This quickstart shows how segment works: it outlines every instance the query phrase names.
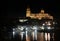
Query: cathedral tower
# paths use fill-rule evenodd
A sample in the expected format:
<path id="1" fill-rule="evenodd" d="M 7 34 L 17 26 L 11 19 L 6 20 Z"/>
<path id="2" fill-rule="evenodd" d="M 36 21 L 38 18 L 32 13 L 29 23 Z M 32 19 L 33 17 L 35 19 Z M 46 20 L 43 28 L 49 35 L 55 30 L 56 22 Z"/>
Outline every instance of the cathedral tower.
<path id="1" fill-rule="evenodd" d="M 30 17 L 30 12 L 31 14 L 30 9 L 28 5 L 26 12 L 26 17 Z"/>

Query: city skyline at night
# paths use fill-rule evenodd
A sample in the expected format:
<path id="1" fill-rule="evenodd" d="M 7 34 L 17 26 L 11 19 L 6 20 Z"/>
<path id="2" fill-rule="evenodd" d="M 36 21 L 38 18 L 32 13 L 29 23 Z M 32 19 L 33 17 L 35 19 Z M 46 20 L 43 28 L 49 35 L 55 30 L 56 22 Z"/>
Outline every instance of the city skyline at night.
<path id="1" fill-rule="evenodd" d="M 0 4 L 1 9 L 0 18 L 0 34 L 1 32 L 0 37 L 0 41 L 56 41 L 60 40 L 59 35 L 60 37 L 60 5 L 59 7 L 60 3 L 59 5 L 60 1 L 52 0 L 7 0 L 9 1 L 5 0 L 4 1 L 2 0 L 1 1 L 1 6 Z"/>

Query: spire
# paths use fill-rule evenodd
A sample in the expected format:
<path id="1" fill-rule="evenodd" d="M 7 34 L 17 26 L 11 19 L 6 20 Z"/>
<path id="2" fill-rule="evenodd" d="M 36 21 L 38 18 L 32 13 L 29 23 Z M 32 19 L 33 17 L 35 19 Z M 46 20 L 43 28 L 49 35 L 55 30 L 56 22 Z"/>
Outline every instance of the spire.
<path id="1" fill-rule="evenodd" d="M 44 14 L 44 10 L 42 9 L 41 8 L 41 13 Z"/>
<path id="2" fill-rule="evenodd" d="M 27 9 L 27 11 L 30 11 L 30 6 L 28 4 Z"/>
<path id="3" fill-rule="evenodd" d="M 28 4 L 26 12 L 26 17 L 29 17 L 31 12 L 30 13 L 30 8 Z"/>

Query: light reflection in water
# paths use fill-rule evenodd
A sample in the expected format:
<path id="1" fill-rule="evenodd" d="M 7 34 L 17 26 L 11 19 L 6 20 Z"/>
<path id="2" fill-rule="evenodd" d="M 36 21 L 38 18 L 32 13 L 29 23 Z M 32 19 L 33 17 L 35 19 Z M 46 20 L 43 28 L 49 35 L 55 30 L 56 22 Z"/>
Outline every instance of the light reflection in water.
<path id="1" fill-rule="evenodd" d="M 34 32 L 32 32 L 32 35 L 34 41 Z"/>
<path id="2" fill-rule="evenodd" d="M 23 38 L 24 32 L 22 32 L 20 33 L 21 37 L 21 40 L 23 40 Z"/>
<path id="3" fill-rule="evenodd" d="M 32 38 L 32 41 L 36 40 L 37 41 L 51 41 L 51 39 L 52 37 L 54 41 L 54 35 L 53 37 L 54 33 L 53 32 L 51 37 L 51 33 L 47 33 L 41 32 L 42 33 L 38 32 L 39 33 L 34 32 L 30 33 L 33 35 L 28 35 L 28 34 L 27 30 L 25 36 L 26 34 L 26 41 L 31 41 Z M 21 41 L 25 38 L 22 37 L 24 37 L 22 32 L 20 33 Z M 31 36 L 32 36 L 32 37 L 31 38 Z"/>
<path id="4" fill-rule="evenodd" d="M 36 40 L 37 40 L 37 30 L 34 30 L 32 33 L 33 41 Z"/>
<path id="5" fill-rule="evenodd" d="M 27 34 L 26 41 L 30 41 L 30 38 Z"/>
<path id="6" fill-rule="evenodd" d="M 48 41 L 50 41 L 50 33 L 48 33 Z"/>
<path id="7" fill-rule="evenodd" d="M 50 41 L 50 33 L 45 33 L 45 41 Z"/>
<path id="8" fill-rule="evenodd" d="M 27 36 L 25 37 L 26 39 L 26 41 L 31 41 L 32 38 L 32 41 L 36 40 L 37 41 L 51 41 L 51 37 L 53 40 L 52 41 L 54 40 L 54 33 L 42 32 L 37 32 L 37 30 L 34 30 L 30 32 L 26 30 L 25 32 L 21 32 L 17 34 L 20 34 L 21 40 L 22 41 L 24 36 L 23 35 Z M 13 35 L 17 33 L 13 32 Z M 30 33 L 30 34 L 29 35 L 29 33 Z M 32 36 L 32 37 L 31 38 L 31 36 Z"/>
<path id="9" fill-rule="evenodd" d="M 34 32 L 34 30 L 31 34 L 33 35 L 28 35 L 29 32 L 26 31 L 25 37 L 26 35 L 26 41 L 31 41 L 32 38 L 32 41 L 36 40 L 37 41 L 53 41 L 54 39 L 54 33 L 50 33 L 38 32 Z M 21 41 L 25 38 L 23 38 L 24 36 L 23 37 L 24 33 L 22 32 L 20 32 Z M 52 37 L 53 40 L 51 40 Z M 31 38 L 31 36 L 32 36 L 32 37 Z"/>
<path id="10" fill-rule="evenodd" d="M 28 40 L 27 36 L 28 38 L 27 32 L 26 30 L 26 41 Z"/>
<path id="11" fill-rule="evenodd" d="M 44 33 L 44 32 L 37 34 L 37 37 L 36 37 L 34 32 L 32 32 L 32 36 L 33 37 L 32 40 L 34 41 L 35 39 L 36 41 L 51 41 L 50 38 L 53 38 L 50 36 L 50 33 Z M 27 40 L 26 41 L 30 41 L 29 39 L 32 37 L 27 36 Z M 36 39 L 37 38 L 37 40 Z M 53 40 L 52 41 L 53 41 Z"/>
<path id="12" fill-rule="evenodd" d="M 47 41 L 47 33 L 45 33 L 45 41 Z"/>

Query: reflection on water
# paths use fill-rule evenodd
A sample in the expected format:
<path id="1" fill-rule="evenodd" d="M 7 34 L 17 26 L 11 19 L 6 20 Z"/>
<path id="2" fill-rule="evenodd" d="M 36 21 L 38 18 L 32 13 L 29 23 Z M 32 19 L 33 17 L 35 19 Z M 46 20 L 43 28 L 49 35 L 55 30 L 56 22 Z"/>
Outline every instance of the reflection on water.
<path id="1" fill-rule="evenodd" d="M 21 40 L 20 41 L 24 40 L 24 37 L 26 38 L 25 41 L 52 41 L 54 40 L 54 33 L 40 32 L 36 33 L 37 32 L 33 32 L 29 35 L 28 33 L 27 35 L 27 30 L 25 34 L 21 32 L 19 37 L 21 37 Z M 26 36 L 24 36 L 24 35 L 25 35 Z M 52 39 L 53 40 L 51 40 L 51 39 Z"/>
<path id="2" fill-rule="evenodd" d="M 14 32 L 13 30 L 13 38 L 17 39 L 18 40 L 19 38 L 19 41 L 24 41 L 22 40 L 27 41 L 54 41 L 54 33 L 50 31 L 51 32 L 47 31 L 49 32 L 45 31 L 38 31 L 38 30 L 34 28 L 33 30 L 26 28 L 26 30 L 25 31 L 21 30 L 23 31 L 17 29 L 16 28 Z M 17 38 L 15 38 L 15 37 L 16 37 Z"/>
<path id="3" fill-rule="evenodd" d="M 36 30 L 32 32 L 33 41 L 36 40 L 37 40 L 37 30 Z"/>
<path id="4" fill-rule="evenodd" d="M 50 33 L 45 33 L 45 39 L 46 41 L 50 41 Z"/>
<path id="5" fill-rule="evenodd" d="M 37 33 L 37 37 L 35 37 L 34 33 L 33 34 L 32 37 L 28 36 L 26 37 L 27 40 L 26 41 L 31 41 L 30 38 L 32 38 L 33 41 L 36 40 L 36 41 L 55 41 L 53 40 L 54 38 L 53 38 L 54 36 L 53 35 L 54 33 L 52 34 L 52 38 L 51 36 L 50 33 L 44 33 L 43 31 L 42 33 Z M 36 39 L 36 38 L 38 38 Z M 33 37 L 33 38 L 32 38 Z M 52 40 L 51 40 L 52 39 Z"/>
<path id="6" fill-rule="evenodd" d="M 44 33 L 42 32 L 40 33 L 38 33 L 37 36 L 37 41 L 44 41 Z"/>

